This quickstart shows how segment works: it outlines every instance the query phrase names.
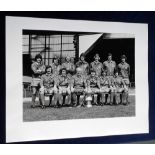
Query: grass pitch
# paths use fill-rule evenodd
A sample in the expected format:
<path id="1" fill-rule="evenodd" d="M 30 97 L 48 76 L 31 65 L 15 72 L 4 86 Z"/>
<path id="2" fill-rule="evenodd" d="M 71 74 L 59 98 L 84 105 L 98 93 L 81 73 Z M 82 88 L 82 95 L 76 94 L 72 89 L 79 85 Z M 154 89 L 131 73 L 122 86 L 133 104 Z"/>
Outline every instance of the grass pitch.
<path id="1" fill-rule="evenodd" d="M 133 95 L 134 96 L 130 96 L 129 101 L 131 102 L 127 105 L 117 105 L 109 106 L 111 105 L 98 106 L 94 106 L 90 108 L 84 107 L 79 107 L 81 108 L 76 107 L 72 108 L 65 107 L 59 108 L 46 107 L 45 109 L 41 109 L 40 107 L 35 108 L 31 108 L 31 102 L 24 102 L 23 105 L 23 120 L 24 122 L 39 121 L 61 120 L 74 119 L 78 119 L 103 118 L 122 117 L 128 117 L 135 116 L 135 96 Z M 46 101 L 47 106 L 48 105 L 48 101 Z M 35 103 L 39 104 L 38 102 Z"/>

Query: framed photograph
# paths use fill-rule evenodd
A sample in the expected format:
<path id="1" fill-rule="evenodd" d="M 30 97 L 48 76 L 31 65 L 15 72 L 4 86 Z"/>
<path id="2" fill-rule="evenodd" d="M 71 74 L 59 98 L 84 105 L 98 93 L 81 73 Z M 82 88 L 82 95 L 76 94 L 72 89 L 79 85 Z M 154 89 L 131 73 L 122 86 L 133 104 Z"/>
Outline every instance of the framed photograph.
<path id="1" fill-rule="evenodd" d="M 44 140 L 73 138 L 86 137 L 93 137 L 117 135 L 121 135 L 149 133 L 149 125 L 148 68 L 148 24 L 117 22 L 102 22 L 96 21 L 74 20 L 43 18 L 17 17 L 6 16 L 6 21 L 6 113 L 6 142 L 12 142 Z"/>

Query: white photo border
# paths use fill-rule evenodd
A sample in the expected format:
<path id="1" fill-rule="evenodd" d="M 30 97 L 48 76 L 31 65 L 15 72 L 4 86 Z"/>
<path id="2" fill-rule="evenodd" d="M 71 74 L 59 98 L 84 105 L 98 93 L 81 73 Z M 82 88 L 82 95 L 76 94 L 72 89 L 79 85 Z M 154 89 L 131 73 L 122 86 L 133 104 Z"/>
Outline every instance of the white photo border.
<path id="1" fill-rule="evenodd" d="M 148 24 L 113 22 L 87 21 L 79 20 L 72 20 L 39 18 L 23 17 L 15 17 L 7 16 L 6 19 L 6 142 L 12 142 L 42 140 L 60 139 L 69 138 L 92 137 L 116 135 L 136 134 L 149 133 L 149 103 L 148 80 Z M 135 35 L 135 65 L 136 101 L 136 116 L 132 117 L 101 118 L 93 119 L 60 120 L 56 121 L 23 122 L 23 101 L 22 82 L 23 78 L 22 69 L 22 35 L 23 29 L 38 30 L 72 31 L 89 32 L 117 33 L 129 33 Z"/>

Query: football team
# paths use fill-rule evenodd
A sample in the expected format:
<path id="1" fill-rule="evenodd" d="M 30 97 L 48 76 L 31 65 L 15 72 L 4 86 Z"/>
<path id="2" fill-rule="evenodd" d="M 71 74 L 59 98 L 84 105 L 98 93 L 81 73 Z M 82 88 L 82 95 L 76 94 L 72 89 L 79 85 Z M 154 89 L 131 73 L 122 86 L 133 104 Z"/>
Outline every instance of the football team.
<path id="1" fill-rule="evenodd" d="M 93 105 L 97 105 L 101 106 L 109 104 L 110 105 L 116 105 L 120 104 L 127 105 L 129 102 L 129 87 L 130 83 L 129 79 L 130 71 L 130 65 L 126 62 L 127 58 L 124 54 L 121 57 L 120 63 L 117 65 L 115 61 L 113 61 L 111 53 L 108 53 L 107 61 L 101 62 L 99 54 L 95 54 L 93 62 L 89 63 L 85 61 L 85 57 L 84 53 L 82 53 L 78 62 L 75 65 L 73 60 L 68 56 L 66 57 L 65 62 L 60 65 L 58 57 L 54 57 L 52 65 L 46 66 L 43 63 L 41 54 L 36 55 L 35 60 L 32 64 L 31 67 L 33 73 L 32 76 L 32 81 L 31 85 L 32 89 L 32 107 L 36 107 L 35 101 L 37 93 L 39 94 L 39 99 L 41 108 L 45 108 L 47 104 L 45 104 L 45 96 L 49 96 L 49 104 L 48 106 L 52 107 L 57 108 L 65 106 L 70 107 L 82 107 L 80 106 L 92 107 Z"/>

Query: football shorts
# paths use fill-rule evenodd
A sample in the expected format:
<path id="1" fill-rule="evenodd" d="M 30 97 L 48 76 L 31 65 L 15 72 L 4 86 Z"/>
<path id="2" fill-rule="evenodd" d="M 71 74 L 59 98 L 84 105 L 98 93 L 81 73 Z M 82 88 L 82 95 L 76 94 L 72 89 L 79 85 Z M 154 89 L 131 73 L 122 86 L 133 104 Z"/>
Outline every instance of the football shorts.
<path id="1" fill-rule="evenodd" d="M 32 87 L 36 87 L 40 86 L 40 83 L 41 79 L 39 78 L 32 78 L 31 85 Z"/>
<path id="2" fill-rule="evenodd" d="M 59 92 L 58 91 L 58 90 L 54 88 L 55 87 L 49 88 L 41 87 L 40 90 L 40 94 L 51 94 Z"/>
<path id="3" fill-rule="evenodd" d="M 107 94 L 110 90 L 111 89 L 107 86 L 102 86 L 100 89 L 101 94 L 102 93 L 106 93 L 107 91 Z"/>
<path id="4" fill-rule="evenodd" d="M 59 87 L 59 94 L 71 94 L 71 90 L 67 87 Z"/>
<path id="5" fill-rule="evenodd" d="M 86 90 L 86 93 L 92 94 L 95 93 L 99 93 L 100 91 L 100 89 L 94 87 L 90 87 L 92 88 Z"/>
<path id="6" fill-rule="evenodd" d="M 115 90 L 116 93 L 122 93 L 124 90 L 124 88 L 118 87 L 116 87 Z"/>

